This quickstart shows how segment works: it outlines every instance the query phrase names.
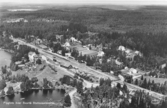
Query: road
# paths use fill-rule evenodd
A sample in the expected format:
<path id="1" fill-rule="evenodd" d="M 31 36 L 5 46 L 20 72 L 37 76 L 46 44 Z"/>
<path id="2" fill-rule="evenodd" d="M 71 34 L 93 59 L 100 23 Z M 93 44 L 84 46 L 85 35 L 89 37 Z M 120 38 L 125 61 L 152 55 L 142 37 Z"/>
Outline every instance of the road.
<path id="1" fill-rule="evenodd" d="M 113 76 L 107 74 L 91 68 L 85 65 L 86 64 L 81 64 L 74 60 L 70 59 L 67 58 L 58 54 L 49 52 L 42 49 L 32 44 L 28 43 L 25 42 L 19 39 L 13 39 L 14 42 L 19 42 L 20 44 L 24 44 L 36 49 L 38 49 L 39 52 L 47 57 L 52 60 L 54 55 L 55 56 L 57 57 L 57 61 L 59 61 L 63 64 L 74 65 L 72 66 L 79 67 L 77 68 L 81 71 L 85 71 L 83 72 L 89 73 L 99 78 L 108 78 L 118 83 L 118 82 L 122 84 L 126 84 L 128 88 L 128 89 L 133 90 L 140 90 L 144 91 L 143 90 L 147 93 L 148 93 L 154 97 L 160 99 L 160 100 L 164 98 L 164 95 L 163 95 L 159 93 L 154 92 L 146 89 L 144 89 L 135 85 L 127 83 L 120 81 L 117 77 Z M 86 86 L 89 87 L 97 85 L 98 84 L 91 83 L 85 80 L 84 79 L 84 83 L 86 83 Z M 62 69 L 69 74 L 73 75 L 75 74 L 71 72 L 66 69 L 62 68 L 60 69 Z"/>

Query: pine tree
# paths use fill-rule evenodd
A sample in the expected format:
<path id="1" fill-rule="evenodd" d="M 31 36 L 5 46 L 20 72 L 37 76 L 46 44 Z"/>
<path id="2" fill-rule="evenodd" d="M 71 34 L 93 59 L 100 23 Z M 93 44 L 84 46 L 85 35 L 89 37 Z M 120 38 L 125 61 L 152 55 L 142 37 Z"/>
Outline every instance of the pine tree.
<path id="1" fill-rule="evenodd" d="M 78 82 L 77 87 L 77 92 L 81 94 L 83 93 L 83 86 L 82 82 Z"/>
<path id="2" fill-rule="evenodd" d="M 138 85 L 138 79 L 135 80 L 135 85 Z"/>
<path id="3" fill-rule="evenodd" d="M 71 106 L 71 99 L 69 95 L 66 95 L 64 99 L 64 106 L 69 107 Z"/>
<path id="4" fill-rule="evenodd" d="M 144 79 L 142 74 L 141 79 L 142 81 Z"/>
<path id="5" fill-rule="evenodd" d="M 102 86 L 104 82 L 104 79 L 102 78 L 100 78 L 100 86 Z"/>

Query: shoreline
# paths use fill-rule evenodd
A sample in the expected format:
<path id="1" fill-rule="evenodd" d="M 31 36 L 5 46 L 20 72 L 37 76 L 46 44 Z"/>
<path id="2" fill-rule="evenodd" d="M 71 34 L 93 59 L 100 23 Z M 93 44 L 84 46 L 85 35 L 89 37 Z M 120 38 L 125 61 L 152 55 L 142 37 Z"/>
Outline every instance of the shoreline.
<path id="1" fill-rule="evenodd" d="M 49 90 L 57 90 L 58 92 L 58 89 L 51 88 L 49 89 L 36 88 L 31 88 L 31 89 L 23 91 L 14 91 L 14 93 L 10 94 L 6 94 L 2 96 L 0 96 L 0 98 L 2 98 L 8 96 L 13 95 L 17 93 L 18 95 L 18 93 L 22 93 L 27 92 L 32 90 L 36 91 L 34 90 L 42 90 L 40 91 Z"/>

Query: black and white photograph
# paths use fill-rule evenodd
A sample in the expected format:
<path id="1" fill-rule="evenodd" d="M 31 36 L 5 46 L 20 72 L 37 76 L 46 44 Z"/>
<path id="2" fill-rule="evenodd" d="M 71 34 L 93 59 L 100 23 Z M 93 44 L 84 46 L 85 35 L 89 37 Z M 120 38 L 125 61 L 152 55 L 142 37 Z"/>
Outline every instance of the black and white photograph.
<path id="1" fill-rule="evenodd" d="M 167 108 L 167 0 L 0 0 L 0 108 Z"/>

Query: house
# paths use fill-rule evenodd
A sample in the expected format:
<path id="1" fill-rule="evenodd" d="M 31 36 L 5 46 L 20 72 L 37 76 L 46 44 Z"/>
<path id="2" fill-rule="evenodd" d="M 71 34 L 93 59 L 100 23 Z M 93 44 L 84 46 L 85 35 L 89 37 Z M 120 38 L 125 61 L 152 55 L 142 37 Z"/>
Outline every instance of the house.
<path id="1" fill-rule="evenodd" d="M 16 61 L 15 64 L 18 65 L 22 63 L 22 61 Z"/>
<path id="2" fill-rule="evenodd" d="M 40 44 L 39 47 L 46 50 L 48 49 L 47 46 L 43 45 L 44 44 Z"/>
<path id="3" fill-rule="evenodd" d="M 34 60 L 35 64 L 38 59 L 42 60 L 42 56 L 40 55 L 36 55 L 38 54 L 34 55 Z"/>
<path id="4" fill-rule="evenodd" d="M 120 89 L 119 91 L 119 95 L 122 96 L 123 94 L 123 93 Z"/>
<path id="5" fill-rule="evenodd" d="M 71 53 L 65 53 L 66 58 L 67 57 L 70 57 L 71 55 Z"/>
<path id="6" fill-rule="evenodd" d="M 40 39 L 36 39 L 36 44 L 41 44 L 42 42 L 42 40 Z"/>
<path id="7" fill-rule="evenodd" d="M 137 55 L 139 55 L 141 57 L 144 55 L 139 51 L 138 51 L 133 52 Z"/>
<path id="8" fill-rule="evenodd" d="M 47 61 L 47 58 L 43 55 L 41 55 L 41 59 L 44 61 Z"/>
<path id="9" fill-rule="evenodd" d="M 30 62 L 34 62 L 34 56 L 36 56 L 36 53 L 34 52 L 29 52 L 28 54 L 29 60 Z"/>
<path id="10" fill-rule="evenodd" d="M 20 64 L 19 63 L 18 68 L 22 69 L 26 66 L 24 64 Z"/>
<path id="11" fill-rule="evenodd" d="M 138 73 L 138 70 L 133 68 L 131 68 L 130 67 L 129 72 L 130 75 Z"/>
<path id="12" fill-rule="evenodd" d="M 166 67 L 166 63 L 165 63 L 160 66 L 162 70 L 163 69 Z"/>
<path id="13" fill-rule="evenodd" d="M 64 35 L 56 35 L 55 38 L 56 36 L 56 40 L 60 40 L 61 42 L 61 40 L 63 36 Z"/>
<path id="14" fill-rule="evenodd" d="M 71 37 L 70 40 L 72 42 L 76 42 L 78 40 L 73 37 Z"/>
<path id="15" fill-rule="evenodd" d="M 118 49 L 120 51 L 125 51 L 125 47 L 123 46 L 119 46 Z"/>
<path id="16" fill-rule="evenodd" d="M 58 50 L 57 53 L 61 55 L 62 55 L 62 50 Z"/>
<path id="17" fill-rule="evenodd" d="M 124 81 L 126 79 L 121 75 L 119 73 L 118 78 L 122 81 Z"/>
<path id="18" fill-rule="evenodd" d="M 114 72 L 112 71 L 109 72 L 112 74 L 114 74 Z"/>
<path id="19" fill-rule="evenodd" d="M 97 55 L 99 57 L 103 57 L 105 53 L 103 51 L 99 51 Z"/>
<path id="20" fill-rule="evenodd" d="M 62 46 L 66 47 L 70 47 L 70 43 L 68 42 L 67 42 Z"/>

